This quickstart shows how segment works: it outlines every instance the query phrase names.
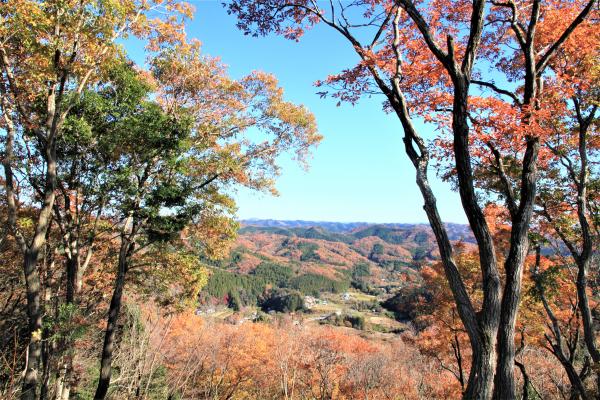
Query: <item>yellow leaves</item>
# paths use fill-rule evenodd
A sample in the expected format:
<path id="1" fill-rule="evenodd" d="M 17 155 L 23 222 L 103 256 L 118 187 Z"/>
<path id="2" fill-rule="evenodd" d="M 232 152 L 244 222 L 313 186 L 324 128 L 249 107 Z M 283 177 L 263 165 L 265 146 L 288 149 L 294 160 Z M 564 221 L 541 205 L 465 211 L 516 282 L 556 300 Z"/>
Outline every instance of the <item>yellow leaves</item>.
<path id="1" fill-rule="evenodd" d="M 34 222 L 32 218 L 30 217 L 22 217 L 17 220 L 17 224 L 20 229 L 25 230 L 30 230 L 34 227 Z"/>
<path id="2" fill-rule="evenodd" d="M 237 234 L 238 224 L 229 217 L 216 214 L 210 214 L 204 213 L 201 217 L 200 221 L 196 224 L 187 228 L 183 233 L 187 242 L 191 244 L 196 243 L 197 246 L 201 246 L 201 249 L 206 256 L 212 259 L 220 259 L 227 255 L 230 248 Z"/>
<path id="3" fill-rule="evenodd" d="M 48 83 L 58 84 L 63 73 L 67 74 L 66 79 L 75 88 L 84 88 L 97 82 L 122 54 L 117 41 L 132 34 L 143 41 L 148 40 L 158 48 L 165 43 L 172 44 L 184 40 L 182 19 L 191 16 L 192 8 L 185 3 L 173 0 L 162 2 L 127 0 L 99 0 L 69 1 L 9 0 L 0 5 L 1 24 L 0 31 L 5 39 L 0 46 L 8 55 L 9 66 L 15 77 L 14 95 L 27 104 L 46 94 Z M 27 116 L 32 119 L 41 121 L 43 117 Z"/>
<path id="4" fill-rule="evenodd" d="M 201 262 L 197 254 L 177 250 L 170 247 L 154 247 L 148 251 L 135 257 L 134 262 L 135 267 L 133 272 L 137 283 L 149 297 L 155 298 L 163 307 L 173 306 L 177 309 L 188 307 L 194 304 L 201 289 L 207 284 L 210 273 L 209 269 Z"/>
<path id="5" fill-rule="evenodd" d="M 41 341 L 42 339 L 42 329 L 40 328 L 35 331 L 31 332 L 31 341 L 36 342 Z"/>
<path id="6" fill-rule="evenodd" d="M 277 157 L 286 152 L 292 152 L 297 160 L 305 166 L 309 153 L 322 138 L 318 131 L 314 116 L 306 107 L 285 101 L 282 89 L 273 75 L 258 70 L 239 80 L 231 80 L 220 60 L 201 54 L 200 42 L 183 42 L 171 49 L 165 50 L 152 60 L 152 72 L 160 87 L 158 100 L 168 112 L 186 114 L 193 122 L 192 144 L 199 153 L 211 154 L 209 170 L 218 172 L 221 181 L 245 186 L 252 189 L 269 191 L 275 194 L 274 179 L 279 173 Z"/>

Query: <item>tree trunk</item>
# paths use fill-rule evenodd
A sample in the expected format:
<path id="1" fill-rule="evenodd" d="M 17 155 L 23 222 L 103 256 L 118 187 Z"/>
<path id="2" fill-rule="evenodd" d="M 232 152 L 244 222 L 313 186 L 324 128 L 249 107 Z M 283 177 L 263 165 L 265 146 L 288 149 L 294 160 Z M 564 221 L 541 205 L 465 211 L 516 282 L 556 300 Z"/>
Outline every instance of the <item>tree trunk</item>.
<path id="1" fill-rule="evenodd" d="M 466 57 L 460 71 L 453 58 L 440 59 L 451 75 L 454 83 L 453 116 L 454 150 L 461 200 L 479 249 L 484 296 L 481 315 L 477 314 L 465 287 L 462 277 L 453 258 L 453 249 L 438 211 L 435 197 L 429 185 L 427 174 L 429 155 L 428 147 L 413 125 L 408 108 L 408 104 L 401 87 L 402 74 L 401 67 L 402 54 L 398 49 L 401 40 L 398 26 L 399 12 L 394 19 L 394 37 L 393 46 L 397 59 L 396 73 L 391 81 L 392 85 L 391 90 L 374 68 L 370 67 L 371 72 L 378 86 L 386 96 L 403 126 L 405 151 L 416 169 L 416 180 L 424 201 L 424 207 L 437 242 L 446 276 L 456 304 L 458 313 L 468 335 L 472 351 L 472 365 L 464 397 L 470 399 L 487 399 L 491 397 L 495 365 L 495 343 L 500 311 L 500 281 L 493 241 L 483 214 L 477 202 L 474 187 L 468 139 L 469 134 L 468 115 L 468 95 L 470 71 L 480 36 L 483 19 L 484 2 L 476 1 L 473 8 L 474 24 L 470 27 L 473 30 Z M 411 16 L 418 25 L 420 18 L 411 2 L 402 2 L 402 6 Z M 358 45 L 357 41 L 349 37 L 353 44 Z"/>
<path id="2" fill-rule="evenodd" d="M 498 361 L 495 380 L 494 398 L 500 400 L 516 398 L 516 389 L 514 373 L 515 359 L 515 328 L 521 294 L 521 288 L 523 267 L 529 248 L 528 231 L 533 209 L 536 193 L 537 169 L 537 156 L 540 142 L 536 139 L 529 139 L 523 163 L 520 203 L 517 213 L 512 216 L 512 227 L 509 253 L 505 263 L 506 279 L 502 300 L 500 320 L 500 326 L 498 332 Z"/>
<path id="3" fill-rule="evenodd" d="M 128 265 L 128 259 L 133 249 L 133 244 L 129 242 L 126 238 L 122 237 L 122 240 L 119 253 L 117 276 L 113 293 L 109 308 L 107 323 L 101 359 L 101 367 L 99 380 L 94 399 L 97 400 L 105 399 L 109 388 L 111 376 L 112 359 L 115 346 L 115 342 L 117 331 L 117 324 L 122 303 L 122 297 Z"/>
<path id="4" fill-rule="evenodd" d="M 595 106 L 587 117 L 583 119 L 579 111 L 579 103 L 575 103 L 578 113 L 578 121 L 580 125 L 578 137 L 578 150 L 580 158 L 580 165 L 577 202 L 577 213 L 583 240 L 581 252 L 579 256 L 573 254 L 578 266 L 577 285 L 577 291 L 579 302 L 579 306 L 582 316 L 584 332 L 584 339 L 586 347 L 596 367 L 600 361 L 600 352 L 596 344 L 596 333 L 594 327 L 594 323 L 587 294 L 588 283 L 587 282 L 587 273 L 592 262 L 594 243 L 594 237 L 588 215 L 588 186 L 589 182 L 588 139 L 588 129 L 596 114 L 597 106 Z M 600 393 L 600 373 L 597 368 L 593 368 L 596 374 L 596 383 L 598 392 Z"/>
<path id="5" fill-rule="evenodd" d="M 522 389 L 522 400 L 529 400 L 529 396 L 530 378 L 526 370 L 525 365 L 517 361 L 515 361 L 515 365 L 518 367 L 521 372 L 523 380 Z"/>
<path id="6" fill-rule="evenodd" d="M 60 377 L 61 381 L 60 386 L 60 390 L 57 390 L 56 395 L 56 400 L 62 400 L 65 395 L 67 400 L 68 398 L 71 387 L 71 377 L 73 369 L 73 344 L 74 344 L 72 339 L 63 339 L 60 343 L 60 349 L 64 363 L 63 367 L 61 368 Z M 67 257 L 66 264 L 66 305 L 75 305 L 76 295 L 79 291 L 77 283 L 78 259 L 78 255 L 76 251 L 71 250 L 70 257 Z"/>
<path id="7" fill-rule="evenodd" d="M 51 345 L 49 341 L 49 333 L 50 333 L 48 328 L 43 328 L 42 353 L 41 357 L 43 374 L 42 377 L 39 399 L 42 400 L 48 400 L 48 392 L 50 376 L 51 366 L 51 359 L 50 355 L 52 350 Z"/>
<path id="8" fill-rule="evenodd" d="M 494 333 L 488 331 L 485 335 L 488 339 L 484 342 L 476 343 L 474 346 L 472 343 L 472 364 L 466 389 L 463 395 L 463 399 L 478 399 L 485 400 L 490 398 L 492 393 L 492 384 L 494 379 L 495 365 Z"/>
<path id="9" fill-rule="evenodd" d="M 62 391 L 59 398 L 58 396 L 57 399 L 58 400 L 69 400 L 70 396 L 70 386 L 64 386 Z"/>
<path id="10" fill-rule="evenodd" d="M 584 259 L 579 259 L 578 265 L 577 286 L 578 304 L 582 316 L 584 339 L 586 347 L 595 365 L 600 362 L 600 353 L 596 345 L 596 340 L 593 317 L 592 315 L 587 292 L 588 285 L 587 280 L 587 273 L 591 260 L 591 256 Z M 600 391 L 600 373 L 595 372 L 597 389 Z"/>
<path id="11" fill-rule="evenodd" d="M 579 375 L 576 371 L 571 361 L 567 359 L 563 356 L 555 354 L 563 366 L 571 384 L 571 390 L 574 394 L 574 398 L 579 398 L 583 400 L 588 400 L 590 397 L 587 392 L 586 388 Z"/>
<path id="12" fill-rule="evenodd" d="M 26 290 L 29 342 L 27 349 L 26 365 L 22 381 L 21 398 L 25 400 L 36 399 L 38 380 L 38 370 L 41 353 L 41 337 L 42 317 L 40 297 L 40 277 L 37 263 L 39 252 L 44 246 L 55 197 L 54 192 L 56 184 L 56 169 L 55 154 L 52 141 L 46 146 L 45 153 L 47 166 L 44 196 L 44 202 L 36 222 L 34 235 L 31 243 L 27 243 L 25 237 L 18 227 L 18 203 L 14 185 L 12 165 L 14 154 L 13 150 L 15 129 L 12 119 L 7 117 L 6 110 L 11 110 L 6 101 L 6 87 L 0 85 L 2 108 L 5 112 L 5 128 L 7 135 L 5 145 L 5 156 L 3 160 L 3 166 L 5 175 L 4 184 L 6 193 L 8 214 L 8 226 L 18 243 L 23 255 L 23 268 Z"/>
<path id="13" fill-rule="evenodd" d="M 581 230 L 582 245 L 580 250 L 575 242 L 565 234 L 552 216 L 546 210 L 545 217 L 553 226 L 558 235 L 569 250 L 578 268 L 576 282 L 578 302 L 578 308 L 582 316 L 584 339 L 585 346 L 595 365 L 600 364 L 600 352 L 596 344 L 596 332 L 587 292 L 588 287 L 587 274 L 592 263 L 594 244 L 594 235 L 590 226 L 588 206 L 588 189 L 589 181 L 588 158 L 588 129 L 595 116 L 597 109 L 596 105 L 586 118 L 582 115 L 579 101 L 574 98 L 574 104 L 577 111 L 577 119 L 579 124 L 578 143 L 578 152 L 580 157 L 578 179 L 575 178 L 575 172 L 571 174 L 572 184 L 577 187 L 577 196 L 576 201 L 577 215 Z M 596 389 L 600 394 L 600 373 L 597 368 L 593 368 L 596 378 Z"/>
<path id="14" fill-rule="evenodd" d="M 67 257 L 66 264 L 66 275 L 67 279 L 66 286 L 66 303 L 70 305 L 75 303 L 75 295 L 78 290 L 77 279 L 78 261 L 77 254 L 72 251 L 70 257 Z"/>
<path id="15" fill-rule="evenodd" d="M 59 400 L 62 393 L 66 377 L 67 365 L 66 363 L 60 363 L 58 369 L 56 373 L 54 385 L 54 398 Z"/>
<path id="16" fill-rule="evenodd" d="M 28 347 L 28 361 L 22 385 L 21 400 L 34 400 L 37 396 L 37 388 L 39 381 L 38 371 L 41 354 L 42 316 L 40 297 L 40 277 L 38 265 L 38 257 L 46 242 L 46 237 L 51 220 L 55 197 L 56 179 L 56 157 L 53 140 L 45 148 L 45 156 L 47 168 L 44 192 L 44 201 L 36 222 L 34 235 L 30 245 L 26 249 L 24 253 L 24 273 L 26 284 L 27 309 L 30 340 Z"/>
<path id="17" fill-rule="evenodd" d="M 514 257 L 509 257 L 506 264 L 506 283 L 504 287 L 504 293 L 502 297 L 502 311 L 500 317 L 500 325 L 498 329 L 498 363 L 496 367 L 496 374 L 494 386 L 494 398 L 500 400 L 516 398 L 516 388 L 514 372 L 515 360 L 515 328 L 521 295 L 521 284 L 523 272 L 523 264 L 529 245 L 526 235 L 524 240 L 516 246 L 514 252 L 517 253 Z"/>
<path id="18" fill-rule="evenodd" d="M 479 319 L 472 304 L 457 266 L 453 258 L 453 249 L 437 208 L 437 201 L 429 184 L 427 171 L 429 158 L 428 148 L 413 126 L 408 110 L 406 100 L 399 87 L 399 83 L 395 82 L 395 92 L 390 92 L 382 82 L 378 82 L 381 89 L 387 96 L 403 126 L 405 150 L 416 170 L 416 181 L 424 201 L 424 208 L 438 245 L 446 277 L 454 298 L 459 316 L 468 334 L 472 351 L 472 365 L 464 398 L 469 399 L 487 399 L 491 397 L 495 363 L 495 344 L 500 304 L 500 282 L 495 265 L 495 257 L 490 235 L 478 205 L 472 201 L 467 201 L 469 207 L 464 207 L 468 215 L 479 213 L 480 218 L 475 217 L 471 218 L 471 227 L 480 241 L 480 253 L 486 262 L 481 264 L 484 283 L 484 311 L 487 317 Z M 470 163 L 463 153 L 461 172 L 470 174 Z M 474 195 L 471 181 L 471 190 L 460 194 Z"/>
<path id="19" fill-rule="evenodd" d="M 23 380 L 21 398 L 23 400 L 33 400 L 37 399 L 38 371 L 41 355 L 42 317 L 40 299 L 40 279 L 37 268 L 37 252 L 28 249 L 25 255 L 24 266 L 24 272 L 26 284 L 27 311 L 28 319 L 28 325 L 30 336 L 30 340 L 28 346 L 28 351 L 27 364 Z"/>
<path id="20" fill-rule="evenodd" d="M 469 146 L 468 103 L 469 82 L 466 76 L 457 73 L 453 79 L 454 89 L 453 111 L 452 115 L 453 145 L 461 201 L 478 246 L 483 289 L 483 298 L 481 312 L 477 322 L 479 334 L 478 343 L 472 343 L 473 355 L 472 366 L 467 389 L 464 394 L 464 399 L 489 399 L 492 393 L 496 359 L 495 354 L 496 337 L 500 321 L 500 279 L 493 240 L 481 208 L 478 203 L 474 187 L 474 183 Z"/>

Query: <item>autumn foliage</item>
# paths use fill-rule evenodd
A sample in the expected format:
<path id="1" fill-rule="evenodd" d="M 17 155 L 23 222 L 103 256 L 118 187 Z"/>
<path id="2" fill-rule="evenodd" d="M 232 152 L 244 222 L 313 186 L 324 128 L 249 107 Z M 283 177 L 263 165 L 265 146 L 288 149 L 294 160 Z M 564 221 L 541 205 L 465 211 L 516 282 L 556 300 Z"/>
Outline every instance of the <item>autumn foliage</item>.
<path id="1" fill-rule="evenodd" d="M 166 383 L 172 394 L 177 393 L 185 398 L 238 399 L 344 399 L 447 398 L 453 393 L 451 387 L 445 385 L 450 381 L 449 375 L 400 338 L 362 338 L 351 330 L 308 325 L 294 317 L 284 317 L 272 324 L 246 322 L 230 324 L 200 317 L 189 313 L 163 319 L 147 318 L 146 323 L 152 333 L 149 341 L 157 353 L 152 355 L 166 367 Z"/>
<path id="2" fill-rule="evenodd" d="M 432 231 L 415 233 L 412 245 L 395 230 L 376 228 L 336 236 L 313 230 L 304 239 L 256 234 L 238 242 L 255 253 L 231 260 L 232 271 L 219 271 L 237 233 L 235 190 L 240 187 L 275 194 L 281 156 L 289 154 L 304 167 L 321 138 L 313 115 L 306 107 L 289 102 L 275 77 L 259 70 L 234 80 L 219 59 L 202 53 L 200 42 L 185 35 L 194 7 L 180 0 L 8 0 L 0 2 L 0 128 L 2 167 L 0 321 L 0 395 L 28 400 L 83 398 L 329 399 L 468 398 L 478 399 L 555 398 L 598 398 L 600 394 L 600 349 L 598 345 L 598 239 L 600 235 L 599 68 L 598 0 L 470 0 L 363 0 L 322 3 L 312 0 L 229 0 L 223 4 L 245 34 L 259 37 L 274 33 L 296 41 L 319 23 L 343 38 L 355 53 L 356 63 L 315 83 L 322 96 L 357 105 L 362 97 L 382 93 L 384 112 L 395 114 Z M 396 317 L 406 325 L 392 333 L 358 332 L 342 327 L 324 327 L 300 313 L 303 294 L 346 291 L 351 285 L 377 299 L 369 308 L 396 302 Z M 455 240 L 440 215 L 431 171 L 456 187 L 474 240 Z M 290 299 L 289 315 L 245 317 L 238 284 L 254 299 Z M 224 321 L 194 314 L 193 310 L 210 295 L 240 311 Z M 136 65 L 121 44 L 130 40 L 143 44 L 145 64 Z M 330 320 L 345 323 L 365 328 L 362 318 L 337 315 Z M 290 261 L 285 271 L 266 261 Z M 433 235 L 437 250 L 426 244 Z M 384 276 L 397 281 L 386 286 Z"/>

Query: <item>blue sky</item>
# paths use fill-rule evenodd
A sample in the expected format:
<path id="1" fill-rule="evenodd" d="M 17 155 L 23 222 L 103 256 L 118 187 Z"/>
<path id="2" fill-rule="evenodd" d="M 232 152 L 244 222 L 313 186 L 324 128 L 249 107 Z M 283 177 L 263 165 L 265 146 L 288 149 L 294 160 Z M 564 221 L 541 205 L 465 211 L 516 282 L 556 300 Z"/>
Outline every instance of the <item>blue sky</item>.
<path id="1" fill-rule="evenodd" d="M 242 190 L 235 194 L 239 209 L 238 218 L 302 219 L 307 220 L 387 222 L 427 222 L 414 176 L 414 170 L 403 150 L 401 126 L 397 118 L 382 111 L 382 97 L 366 98 L 354 107 L 348 105 L 336 106 L 336 100 L 319 98 L 313 83 L 356 63 L 357 59 L 350 46 L 337 35 L 324 27 L 318 27 L 308 32 L 299 43 L 277 37 L 255 38 L 245 36 L 235 28 L 235 16 L 229 16 L 218 1 L 192 1 L 196 9 L 195 19 L 188 23 L 188 36 L 200 39 L 206 54 L 220 57 L 229 68 L 229 72 L 235 79 L 255 70 L 263 70 L 277 76 L 288 100 L 306 105 L 315 115 L 324 140 L 314 153 L 309 171 L 304 171 L 287 157 L 281 160 L 282 174 L 277 183 L 278 197 Z M 432 185 L 437 197 L 441 215 L 446 222 L 466 222 L 458 195 L 450 190 L 450 186 L 435 179 Z M 424 127 L 426 135 L 430 137 L 430 129 Z M 432 180 L 435 174 L 431 171 Z"/>

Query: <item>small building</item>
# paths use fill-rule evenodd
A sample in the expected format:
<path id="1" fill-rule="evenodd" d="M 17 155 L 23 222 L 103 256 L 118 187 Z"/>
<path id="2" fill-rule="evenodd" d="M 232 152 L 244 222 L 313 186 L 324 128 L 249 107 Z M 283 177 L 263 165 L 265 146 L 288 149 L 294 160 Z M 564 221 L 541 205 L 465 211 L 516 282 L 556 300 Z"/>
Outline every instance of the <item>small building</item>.
<path id="1" fill-rule="evenodd" d="M 307 296 L 309 295 L 305 296 L 304 297 L 304 306 L 306 309 L 310 309 L 314 307 L 315 305 L 319 304 L 319 300 L 312 296 Z"/>

